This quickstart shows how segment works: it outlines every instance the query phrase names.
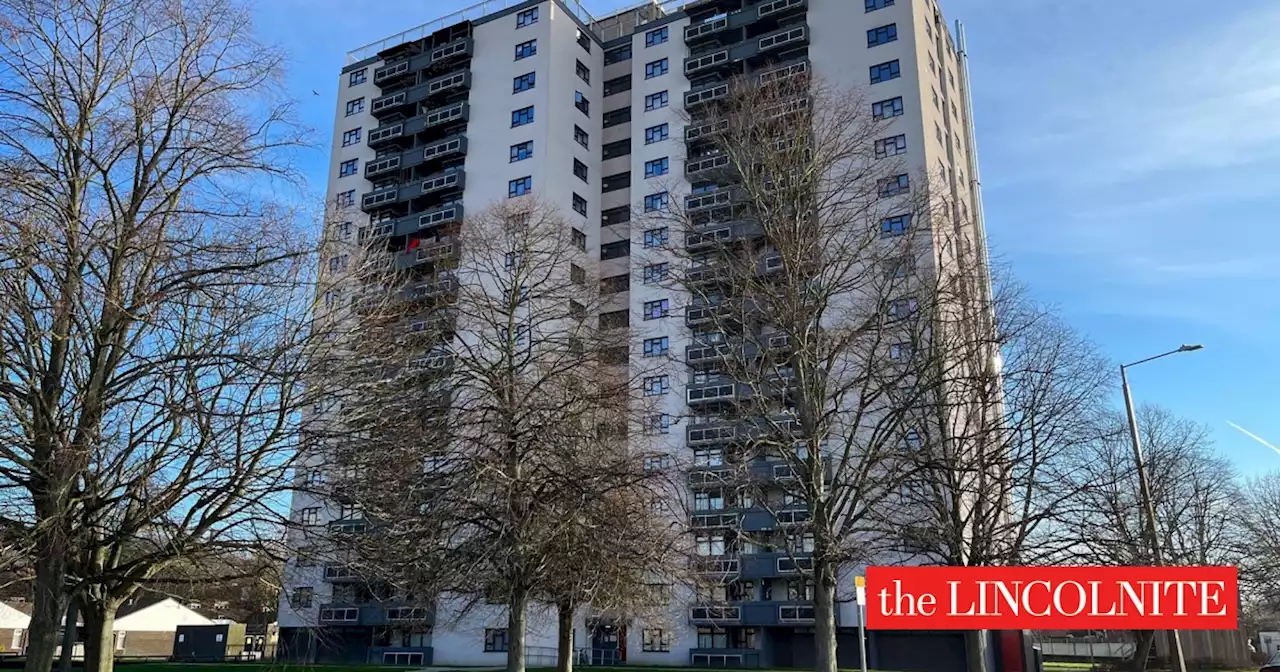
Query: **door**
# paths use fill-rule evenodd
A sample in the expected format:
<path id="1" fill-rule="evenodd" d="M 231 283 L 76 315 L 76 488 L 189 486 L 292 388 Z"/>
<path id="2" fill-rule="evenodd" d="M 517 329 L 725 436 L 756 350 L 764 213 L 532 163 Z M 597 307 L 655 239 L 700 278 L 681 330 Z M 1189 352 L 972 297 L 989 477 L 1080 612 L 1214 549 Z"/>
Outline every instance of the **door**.
<path id="1" fill-rule="evenodd" d="M 612 621 L 595 621 L 591 627 L 591 665 L 610 665 L 625 662 L 626 657 L 625 642 L 625 627 Z"/>

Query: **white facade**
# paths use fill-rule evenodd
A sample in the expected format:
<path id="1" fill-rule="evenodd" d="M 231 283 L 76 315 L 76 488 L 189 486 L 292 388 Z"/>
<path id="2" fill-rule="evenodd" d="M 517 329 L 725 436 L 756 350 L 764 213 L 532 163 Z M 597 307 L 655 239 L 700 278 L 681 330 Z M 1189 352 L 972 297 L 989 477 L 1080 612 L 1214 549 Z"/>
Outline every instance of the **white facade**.
<path id="1" fill-rule="evenodd" d="M 683 353 L 691 338 L 683 319 L 688 297 L 674 295 L 670 287 L 644 281 L 644 265 L 665 262 L 675 265 L 678 258 L 647 247 L 643 216 L 607 218 L 623 209 L 642 214 L 646 197 L 665 192 L 673 203 L 689 194 L 690 184 L 685 178 L 684 97 L 691 87 L 683 65 L 690 52 L 684 37 L 691 16 L 677 3 L 667 3 L 665 16 L 654 7 L 589 24 L 586 39 L 581 11 L 556 0 L 513 2 L 485 17 L 464 12 L 360 52 L 340 76 L 329 180 L 330 219 L 354 239 L 370 219 L 360 208 L 361 197 L 376 187 L 363 171 L 379 154 L 368 144 L 369 132 L 388 123 L 375 117 L 370 105 L 385 92 L 374 82 L 377 69 L 393 62 L 376 55 L 409 40 L 432 39 L 453 29 L 472 40 L 466 103 L 471 111 L 466 125 L 465 186 L 459 197 L 468 215 L 507 198 L 510 181 L 529 176 L 535 196 L 555 205 L 586 234 L 589 254 L 600 278 L 629 276 L 629 286 L 610 298 L 604 312 L 628 311 L 632 364 L 641 365 L 645 339 L 665 337 L 671 353 Z M 818 75 L 834 85 L 862 88 L 872 102 L 902 97 L 904 110 L 889 126 L 906 137 L 908 169 L 913 176 L 927 174 L 948 180 L 961 221 L 980 213 L 963 86 L 967 85 L 952 38 L 933 0 L 801 0 L 808 36 L 807 60 Z M 502 665 L 505 653 L 485 650 L 485 630 L 506 627 L 503 607 L 488 606 L 456 622 L 447 600 L 438 605 L 437 623 L 448 623 L 417 643 L 430 648 L 433 665 Z M 279 615 L 283 644 L 286 630 L 320 627 L 320 606 L 333 603 L 333 583 L 326 581 L 323 564 L 291 562 L 287 568 Z M 668 650 L 644 650 L 644 624 L 634 622 L 624 631 L 627 662 L 678 666 L 713 661 L 691 658 L 691 650 L 734 648 L 701 646 L 697 627 L 690 623 L 688 603 L 674 604 L 663 628 Z M 666 440 L 672 453 L 691 463 L 693 456 L 685 441 L 687 368 L 669 366 L 670 393 L 656 401 L 673 422 Z M 293 494 L 293 518 L 319 529 L 340 515 L 333 505 L 304 493 Z M 554 649 L 556 639 L 554 615 L 535 613 L 530 615 L 529 647 Z M 842 628 L 858 625 L 850 579 L 837 615 Z M 870 67 L 896 60 L 900 77 L 869 85 Z M 888 24 L 896 27 L 896 40 L 868 47 L 866 32 Z M 664 298 L 670 303 L 669 317 L 644 320 L 644 305 Z M 584 615 L 578 618 L 575 641 L 580 648 L 592 646 Z M 532 140 L 533 157 L 512 162 L 511 146 Z M 629 185 L 603 192 L 604 178 L 630 172 Z M 513 79 L 534 72 L 536 84 L 529 90 L 513 93 Z M 646 163 L 667 158 L 667 173 L 646 178 Z M 630 75 L 630 85 L 604 97 L 604 83 Z M 533 106 L 533 122 L 513 126 L 513 111 Z M 646 143 L 646 130 L 666 124 L 667 139 Z M 732 4 L 731 0 L 709 0 L 683 5 L 696 16 L 707 4 Z M 605 118 L 629 106 L 630 120 L 605 126 Z M 604 147 L 629 142 L 628 152 L 604 159 Z M 536 40 L 536 54 L 517 60 L 517 46 Z M 666 73 L 648 77 L 646 66 L 666 58 Z M 667 104 L 646 110 L 646 100 L 665 91 Z M 290 541 L 296 548 L 311 545 L 305 534 L 294 531 Z M 589 169 L 586 182 L 574 175 L 575 159 Z M 768 0 L 741 0 L 745 11 L 755 11 Z M 606 62 L 629 42 L 630 58 Z M 572 208 L 575 194 L 586 201 L 585 216 Z M 589 114 L 574 106 L 577 93 L 587 98 Z M 575 137 L 575 126 L 588 134 L 585 148 Z M 965 231 L 961 234 L 980 247 L 982 236 Z M 520 17 L 536 9 L 537 21 L 521 23 Z M 354 159 L 355 174 L 339 174 Z M 623 240 L 630 241 L 630 254 L 619 253 Z M 578 74 L 579 63 L 589 71 L 588 82 Z M 353 206 L 341 206 L 344 194 L 354 199 Z M 762 580 L 782 586 L 785 576 Z M 310 600 L 293 602 L 303 589 Z M 645 37 L 663 30 L 665 40 Z"/>

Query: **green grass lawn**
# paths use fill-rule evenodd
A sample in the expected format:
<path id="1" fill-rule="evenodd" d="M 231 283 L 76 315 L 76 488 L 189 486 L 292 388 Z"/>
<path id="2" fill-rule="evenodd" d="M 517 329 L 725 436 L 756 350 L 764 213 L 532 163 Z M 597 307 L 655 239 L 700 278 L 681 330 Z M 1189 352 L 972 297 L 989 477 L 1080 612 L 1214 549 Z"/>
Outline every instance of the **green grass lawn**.
<path id="1" fill-rule="evenodd" d="M 116 672 L 350 672 L 400 670 L 406 669 L 402 667 L 371 665 L 302 665 L 271 661 L 265 662 L 221 663 L 118 663 L 114 668 Z"/>

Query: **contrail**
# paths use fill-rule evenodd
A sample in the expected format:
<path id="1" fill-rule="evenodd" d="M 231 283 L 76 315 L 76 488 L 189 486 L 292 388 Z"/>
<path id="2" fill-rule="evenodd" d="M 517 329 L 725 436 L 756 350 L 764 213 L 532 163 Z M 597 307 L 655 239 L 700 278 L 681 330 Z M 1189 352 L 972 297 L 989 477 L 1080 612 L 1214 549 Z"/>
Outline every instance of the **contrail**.
<path id="1" fill-rule="evenodd" d="M 1270 443 L 1261 437 L 1230 421 L 1226 421 L 1226 423 L 1255 441 L 1270 449 L 1280 455 L 1280 448 Z"/>

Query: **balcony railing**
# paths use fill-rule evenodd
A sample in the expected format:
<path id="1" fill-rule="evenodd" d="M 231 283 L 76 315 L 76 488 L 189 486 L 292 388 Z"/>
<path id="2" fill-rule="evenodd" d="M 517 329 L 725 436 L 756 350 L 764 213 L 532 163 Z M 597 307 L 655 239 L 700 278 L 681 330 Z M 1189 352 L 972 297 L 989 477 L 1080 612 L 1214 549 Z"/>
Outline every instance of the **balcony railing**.
<path id="1" fill-rule="evenodd" d="M 807 26 L 797 26 L 792 28 L 760 38 L 759 43 L 759 50 L 762 52 L 781 48 L 785 46 L 796 46 L 808 42 L 808 35 Z"/>
<path id="2" fill-rule="evenodd" d="M 726 49 L 702 56 L 687 58 L 685 62 L 685 71 L 686 75 L 694 74 L 729 62 L 729 51 Z"/>
<path id="3" fill-rule="evenodd" d="M 702 607 L 695 607 L 690 610 L 690 619 L 696 622 L 700 621 L 707 622 L 729 622 L 741 620 L 741 608 L 734 606 L 704 606 Z"/>
<path id="4" fill-rule="evenodd" d="M 807 6 L 807 0 L 774 0 L 760 5 L 757 10 L 757 16 L 760 18 L 779 15 L 788 12 L 804 8 Z"/>

